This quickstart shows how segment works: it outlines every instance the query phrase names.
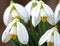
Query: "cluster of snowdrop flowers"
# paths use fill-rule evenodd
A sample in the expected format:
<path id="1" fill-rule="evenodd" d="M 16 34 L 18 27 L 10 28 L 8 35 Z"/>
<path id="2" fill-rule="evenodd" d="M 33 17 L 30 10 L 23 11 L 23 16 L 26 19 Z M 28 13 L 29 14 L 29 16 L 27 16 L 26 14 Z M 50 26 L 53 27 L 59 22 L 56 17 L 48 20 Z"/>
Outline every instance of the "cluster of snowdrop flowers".
<path id="1" fill-rule="evenodd" d="M 5 11 L 3 17 L 4 24 L 7 26 L 2 35 L 2 42 L 6 43 L 7 42 L 11 39 L 15 39 L 14 40 L 18 37 L 18 40 L 23 44 L 27 44 L 29 39 L 28 33 L 26 28 L 25 27 L 20 21 L 20 19 L 23 19 L 27 24 L 28 20 L 28 17 L 29 19 L 27 11 L 25 9 L 22 5 L 15 3 L 12 1 L 11 0 L 10 4 Z"/>
<path id="2" fill-rule="evenodd" d="M 59 17 L 60 17 L 59 13 L 60 15 L 60 2 L 57 6 L 55 11 L 55 15 L 53 12 L 51 8 L 41 0 L 39 1 L 41 2 L 38 1 L 36 6 L 32 9 L 31 10 L 32 4 L 33 3 L 28 3 L 25 7 L 28 12 L 32 17 L 32 23 L 35 28 L 40 22 L 41 20 L 44 24 L 47 20 L 48 22 L 48 23 L 52 25 L 56 25 L 57 23 L 60 19 Z M 59 41 L 60 36 L 58 32 L 58 30 L 56 26 L 50 29 L 41 37 L 39 41 L 39 45 L 41 45 L 45 42 L 47 42 L 48 44 L 47 46 L 52 46 L 60 46 L 60 39 Z M 49 44 L 50 41 L 50 44 L 52 45 L 49 45 Z M 34 0 L 34 1 L 35 1 L 36 0 Z M 57 38 L 56 39 L 56 37 L 57 37 Z M 57 41 L 57 39 L 58 39 L 58 40 Z M 53 44 L 54 42 L 54 45 Z"/>
<path id="3" fill-rule="evenodd" d="M 48 23 L 52 25 L 56 25 L 57 23 L 60 19 L 59 17 L 60 17 L 60 3 L 57 6 L 55 11 L 55 15 L 52 10 L 47 4 L 45 4 L 42 0 L 38 1 L 37 0 L 33 0 L 28 3 L 28 4 L 25 6 L 25 8 L 21 5 L 17 3 L 15 3 L 12 0 L 10 4 L 5 11 L 3 16 L 3 21 L 4 21 L 4 23 L 7 26 L 2 35 L 2 42 L 6 43 L 7 42 L 11 39 L 14 39 L 15 40 L 18 37 L 18 39 L 22 44 L 27 44 L 29 40 L 29 36 L 28 36 L 28 33 L 26 27 L 20 22 L 20 19 L 23 19 L 27 23 L 30 18 L 30 16 L 32 16 L 32 23 L 35 28 L 40 23 L 41 20 L 44 23 L 47 21 Z M 58 33 L 58 30 L 56 26 L 48 30 L 47 31 L 44 35 L 42 35 L 42 37 L 39 39 L 39 45 L 42 45 L 44 42 L 48 42 L 48 43 L 51 42 L 51 43 L 54 43 L 54 45 L 53 46 L 60 46 L 60 40 L 59 40 L 60 39 L 60 34 Z M 25 10 L 25 9 L 27 9 Z M 28 10 L 26 11 L 26 10 Z M 51 46 L 52 46 L 52 45 Z"/>
<path id="4" fill-rule="evenodd" d="M 29 13 L 30 13 L 32 17 L 32 23 L 35 28 L 40 22 L 42 20 L 42 22 L 45 22 L 48 21 L 51 25 L 54 25 L 55 24 L 55 21 L 54 21 L 54 14 L 51 8 L 41 0 L 37 2 L 37 5 L 33 9 L 31 9 L 31 6 L 30 6 L 31 4 L 28 3 L 25 7 Z M 29 6 L 28 5 L 29 5 Z M 48 12 L 49 11 L 49 12 Z M 38 20 L 38 21 L 37 21 Z"/>
<path id="5" fill-rule="evenodd" d="M 8 25 L 12 20 L 12 16 L 15 16 L 13 17 L 18 16 L 22 18 L 20 19 L 22 19 L 27 23 L 29 19 L 29 15 L 23 6 L 17 3 L 15 3 L 12 1 L 10 1 L 10 4 L 6 9 L 3 16 L 3 21 L 5 25 Z M 15 15 L 17 11 L 18 15 Z M 12 11 L 14 12 L 12 15 Z M 15 9 L 17 10 L 12 10 L 14 9 Z M 23 15 L 23 13 L 24 13 L 24 14 Z"/>
<path id="6" fill-rule="evenodd" d="M 48 42 L 47 46 L 60 46 L 60 35 L 57 28 L 57 25 L 55 25 L 56 26 L 48 30 L 47 31 L 44 35 L 43 34 L 39 41 L 39 45 L 41 45 L 45 42 Z M 55 15 L 54 13 L 55 17 L 55 24 L 57 24 L 58 21 L 60 21 L 59 16 L 60 18 L 60 4 L 59 2 L 55 10 Z M 49 44 L 50 41 L 50 44 L 53 44 L 51 45 L 49 45 Z"/>

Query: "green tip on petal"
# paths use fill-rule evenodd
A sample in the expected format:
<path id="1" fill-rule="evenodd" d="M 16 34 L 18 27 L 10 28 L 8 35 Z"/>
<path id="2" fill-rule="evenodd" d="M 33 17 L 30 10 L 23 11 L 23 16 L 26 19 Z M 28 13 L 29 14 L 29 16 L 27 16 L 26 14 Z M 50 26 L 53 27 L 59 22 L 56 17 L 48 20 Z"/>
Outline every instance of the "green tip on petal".
<path id="1" fill-rule="evenodd" d="M 14 1 L 12 0 L 10 0 L 10 4 L 14 3 Z"/>
<path id="2" fill-rule="evenodd" d="M 34 7 L 38 4 L 35 2 L 34 2 L 32 3 L 32 7 Z"/>
<path id="3" fill-rule="evenodd" d="M 54 32 L 52 32 L 52 36 L 54 36 Z"/>
<path id="4" fill-rule="evenodd" d="M 41 0 L 40 1 L 41 6 L 40 9 L 44 9 L 43 5 L 41 4 L 45 3 Z"/>
<path id="5" fill-rule="evenodd" d="M 41 5 L 40 9 L 43 10 L 44 8 L 42 4 Z"/>
<path id="6" fill-rule="evenodd" d="M 17 26 L 17 25 L 16 21 L 13 25 L 13 26 Z"/>

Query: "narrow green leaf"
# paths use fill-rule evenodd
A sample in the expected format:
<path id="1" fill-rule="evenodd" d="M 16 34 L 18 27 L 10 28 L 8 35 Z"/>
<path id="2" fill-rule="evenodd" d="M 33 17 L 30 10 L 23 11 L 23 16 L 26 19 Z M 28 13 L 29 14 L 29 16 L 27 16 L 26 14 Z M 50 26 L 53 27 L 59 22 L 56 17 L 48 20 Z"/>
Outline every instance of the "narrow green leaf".
<path id="1" fill-rule="evenodd" d="M 39 29 L 40 37 L 47 31 L 48 27 L 48 22 L 47 21 L 44 23 L 41 21 L 38 26 Z M 41 46 L 46 46 L 47 45 L 46 42 Z"/>
<path id="2" fill-rule="evenodd" d="M 32 39 L 33 39 L 36 45 L 37 46 L 38 44 L 38 36 L 36 31 L 32 24 L 32 15 L 30 18 L 30 27 L 32 35 Z"/>

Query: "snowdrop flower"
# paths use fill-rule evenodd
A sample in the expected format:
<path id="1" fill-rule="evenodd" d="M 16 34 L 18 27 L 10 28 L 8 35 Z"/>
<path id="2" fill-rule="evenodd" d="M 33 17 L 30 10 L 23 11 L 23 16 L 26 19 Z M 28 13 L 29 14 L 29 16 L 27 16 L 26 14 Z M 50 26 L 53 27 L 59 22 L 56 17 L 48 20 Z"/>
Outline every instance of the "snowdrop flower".
<path id="1" fill-rule="evenodd" d="M 29 39 L 28 33 L 26 28 L 25 27 L 22 23 L 21 24 L 19 19 L 14 19 L 13 21 L 8 24 L 2 35 L 2 42 L 6 43 L 7 42 L 11 39 L 15 40 L 16 38 L 17 36 L 18 38 L 18 40 L 23 44 L 27 44 Z"/>
<path id="2" fill-rule="evenodd" d="M 55 18 L 56 22 L 55 22 L 56 24 L 59 20 L 60 22 L 60 0 L 59 1 L 59 2 L 57 6 L 56 5 L 55 13 L 55 17 L 56 19 Z"/>
<path id="3" fill-rule="evenodd" d="M 56 29 L 58 28 L 54 27 L 50 29 L 40 38 L 39 43 L 39 45 L 41 45 L 46 42 L 49 43 L 50 41 L 51 45 L 54 41 L 54 33 L 59 31 Z"/>
<path id="4" fill-rule="evenodd" d="M 44 24 L 47 20 L 51 25 L 53 25 L 55 24 L 54 20 L 55 22 L 54 18 L 54 14 L 51 8 L 41 0 L 39 4 L 34 8 L 33 8 L 31 12 L 32 18 L 32 23 L 35 28 L 39 23 L 41 20 Z"/>
<path id="5" fill-rule="evenodd" d="M 58 31 L 55 31 L 54 34 L 54 46 L 60 46 L 60 35 Z"/>
<path id="6" fill-rule="evenodd" d="M 31 10 L 38 5 L 38 1 L 36 0 L 31 0 L 25 7 L 25 8 L 28 12 L 30 16 L 31 14 Z"/>
<path id="7" fill-rule="evenodd" d="M 11 19 L 15 17 L 12 16 L 16 16 L 19 15 L 17 16 L 21 17 L 21 19 L 22 19 L 27 23 L 29 19 L 29 16 L 27 12 L 23 6 L 17 3 L 15 3 L 12 1 L 10 1 L 10 5 L 8 6 L 4 12 L 3 17 L 3 21 L 6 26 L 13 20 Z M 17 15 L 15 15 L 16 13 Z"/>

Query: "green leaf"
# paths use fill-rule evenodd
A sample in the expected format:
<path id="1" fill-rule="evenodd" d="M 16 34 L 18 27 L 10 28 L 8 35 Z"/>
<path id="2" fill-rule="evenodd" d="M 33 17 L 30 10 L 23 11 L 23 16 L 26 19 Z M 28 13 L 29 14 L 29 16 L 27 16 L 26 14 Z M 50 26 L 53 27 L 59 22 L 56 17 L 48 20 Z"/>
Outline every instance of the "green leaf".
<path id="1" fill-rule="evenodd" d="M 33 40 L 34 41 L 36 46 L 38 46 L 38 41 L 39 39 L 36 31 L 32 24 L 32 15 L 30 18 L 30 27 L 32 36 L 31 34 L 31 36 Z"/>
<path id="2" fill-rule="evenodd" d="M 15 40 L 11 39 L 11 42 L 13 46 L 24 46 L 22 45 L 21 45 L 17 42 Z"/>
<path id="3" fill-rule="evenodd" d="M 42 21 L 38 24 L 39 32 L 40 32 L 40 36 L 41 36 L 45 33 L 48 28 L 48 24 L 47 20 L 44 24 Z"/>
<path id="4" fill-rule="evenodd" d="M 47 21 L 44 23 L 41 21 L 38 25 L 40 37 L 47 31 L 48 27 L 48 22 Z M 47 45 L 46 42 L 41 46 L 46 46 Z"/>
<path id="5" fill-rule="evenodd" d="M 31 28 L 28 28 L 29 32 L 28 30 L 29 34 L 29 42 L 30 46 L 35 46 L 35 42 L 32 40 L 35 40 L 31 38 L 33 37 L 30 29 Z"/>

